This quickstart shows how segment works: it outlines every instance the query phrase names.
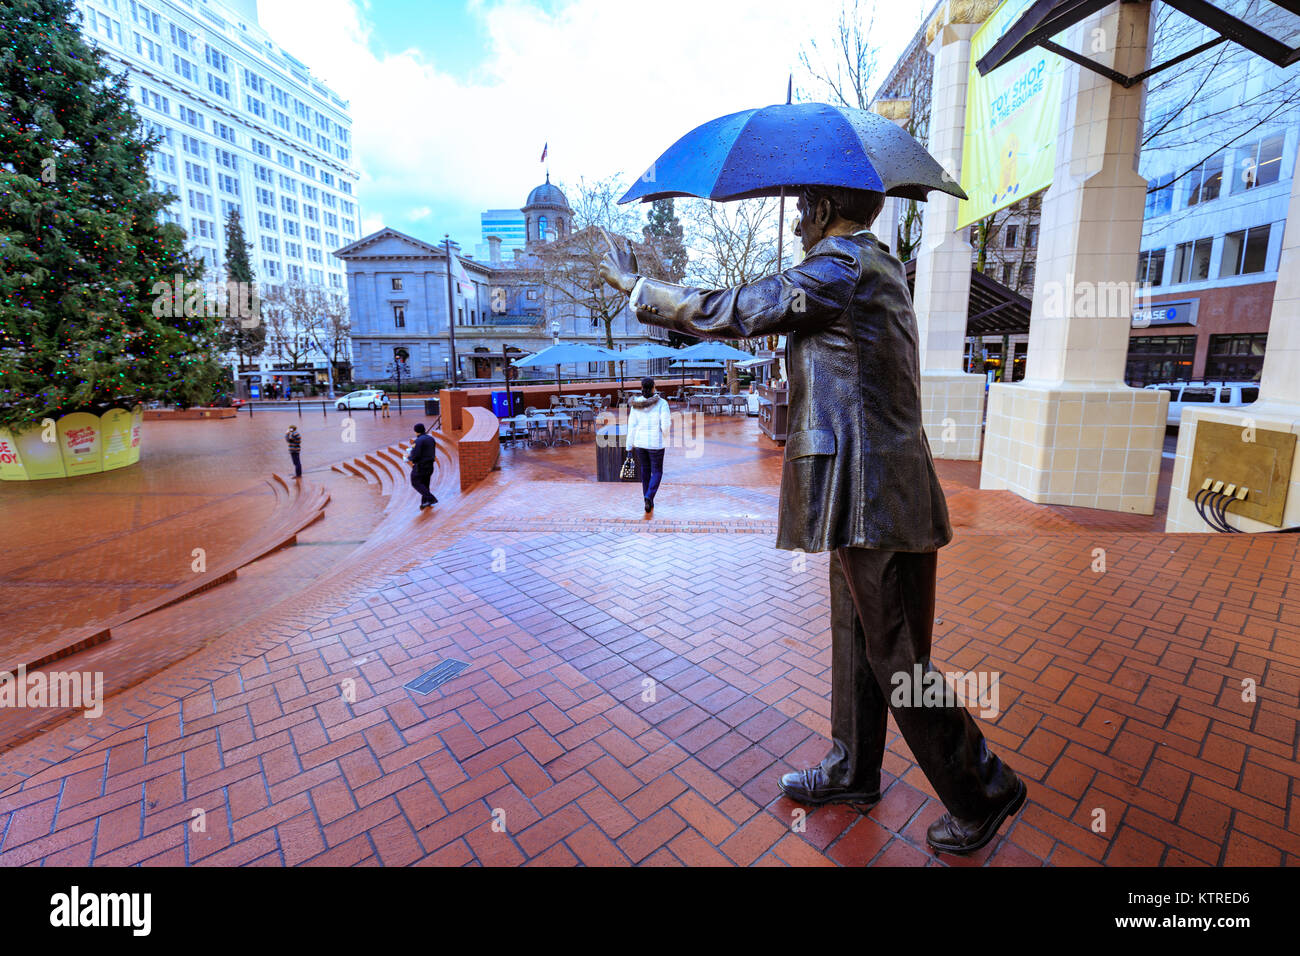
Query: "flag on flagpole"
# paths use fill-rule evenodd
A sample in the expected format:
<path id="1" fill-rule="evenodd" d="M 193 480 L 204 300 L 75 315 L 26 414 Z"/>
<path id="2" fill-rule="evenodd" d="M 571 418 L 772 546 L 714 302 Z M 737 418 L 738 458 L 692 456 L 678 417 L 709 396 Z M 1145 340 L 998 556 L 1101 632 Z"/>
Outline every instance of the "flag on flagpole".
<path id="1" fill-rule="evenodd" d="M 539 162 L 545 162 L 547 156 L 548 148 L 548 141 L 544 146 Z"/>
<path id="2" fill-rule="evenodd" d="M 452 256 L 452 274 L 458 286 L 458 291 L 461 296 L 466 297 L 472 297 L 474 293 L 474 288 L 459 256 Z"/>

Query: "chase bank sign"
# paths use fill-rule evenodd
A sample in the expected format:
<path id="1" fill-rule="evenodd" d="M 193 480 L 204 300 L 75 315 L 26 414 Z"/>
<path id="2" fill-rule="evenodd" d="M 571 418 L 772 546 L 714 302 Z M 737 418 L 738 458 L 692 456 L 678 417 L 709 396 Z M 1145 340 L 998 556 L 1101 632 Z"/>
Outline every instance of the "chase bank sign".
<path id="1" fill-rule="evenodd" d="M 1199 300 L 1189 300 L 1174 302 L 1163 302 L 1139 308 L 1134 311 L 1132 321 L 1132 328 L 1145 328 L 1157 326 L 1180 325 L 1196 325 Z"/>

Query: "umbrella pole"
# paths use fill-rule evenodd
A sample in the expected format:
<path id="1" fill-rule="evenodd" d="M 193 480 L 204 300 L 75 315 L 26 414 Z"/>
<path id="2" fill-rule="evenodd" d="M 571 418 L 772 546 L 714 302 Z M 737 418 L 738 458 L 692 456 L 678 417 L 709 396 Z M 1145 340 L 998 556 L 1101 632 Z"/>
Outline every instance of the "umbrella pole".
<path id="1" fill-rule="evenodd" d="M 778 273 L 783 271 L 783 233 L 784 219 L 785 197 L 785 187 L 781 185 L 779 202 L 778 241 L 778 265 L 777 269 Z"/>
<path id="2" fill-rule="evenodd" d="M 778 274 L 783 270 L 783 238 L 785 195 L 785 188 L 783 184 L 780 188 L 778 234 Z M 792 101 L 792 72 L 788 76 L 786 105 L 790 105 Z"/>

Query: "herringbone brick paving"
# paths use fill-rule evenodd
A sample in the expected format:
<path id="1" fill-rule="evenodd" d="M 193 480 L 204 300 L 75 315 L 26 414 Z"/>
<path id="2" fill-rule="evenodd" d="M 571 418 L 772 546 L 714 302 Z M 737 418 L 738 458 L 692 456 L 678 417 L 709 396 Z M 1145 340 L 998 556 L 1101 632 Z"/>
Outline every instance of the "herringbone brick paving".
<path id="1" fill-rule="evenodd" d="M 925 827 L 943 811 L 900 737 L 891 732 L 883 801 L 866 815 L 842 806 L 807 811 L 777 795 L 776 776 L 824 755 L 829 707 L 826 557 L 774 551 L 770 532 L 749 525 L 773 519 L 774 489 L 750 486 L 751 498 L 721 491 L 713 506 L 731 517 L 712 520 L 704 469 L 688 492 L 666 483 L 657 517 L 627 524 L 628 488 L 572 480 L 528 482 L 528 460 L 521 455 L 355 589 L 308 594 L 228 646 L 210 648 L 111 703 L 98 738 L 64 729 L 2 758 L 0 768 L 27 777 L 0 796 L 0 863 L 178 864 L 883 865 L 1292 864 L 1300 858 L 1296 719 L 1300 716 L 1300 639 L 1295 536 L 1179 536 L 1088 528 L 1086 511 L 1042 508 L 945 479 L 959 535 L 941 554 L 934 660 L 940 668 L 999 672 L 998 716 L 980 720 L 989 741 L 1030 784 L 1028 804 L 992 844 L 969 859 L 933 855 L 924 844 Z M 450 656 L 471 662 L 471 668 L 425 698 L 402 687 L 410 679 Z"/>

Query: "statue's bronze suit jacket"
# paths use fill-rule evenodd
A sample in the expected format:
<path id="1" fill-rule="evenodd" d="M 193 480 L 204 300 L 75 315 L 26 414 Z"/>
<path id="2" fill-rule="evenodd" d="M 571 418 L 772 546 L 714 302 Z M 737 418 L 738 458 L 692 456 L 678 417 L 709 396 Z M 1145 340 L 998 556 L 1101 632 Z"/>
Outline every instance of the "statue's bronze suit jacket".
<path id="1" fill-rule="evenodd" d="M 828 237 L 815 245 L 801 264 L 756 282 L 725 290 L 703 290 L 646 279 L 635 289 L 632 305 L 641 321 L 708 338 L 745 338 L 786 333 L 789 386 L 789 430 L 782 475 L 777 548 L 815 552 L 847 547 L 913 552 L 934 552 L 953 537 L 946 506 L 922 425 L 917 326 L 902 264 L 867 231 L 848 237 Z"/>

